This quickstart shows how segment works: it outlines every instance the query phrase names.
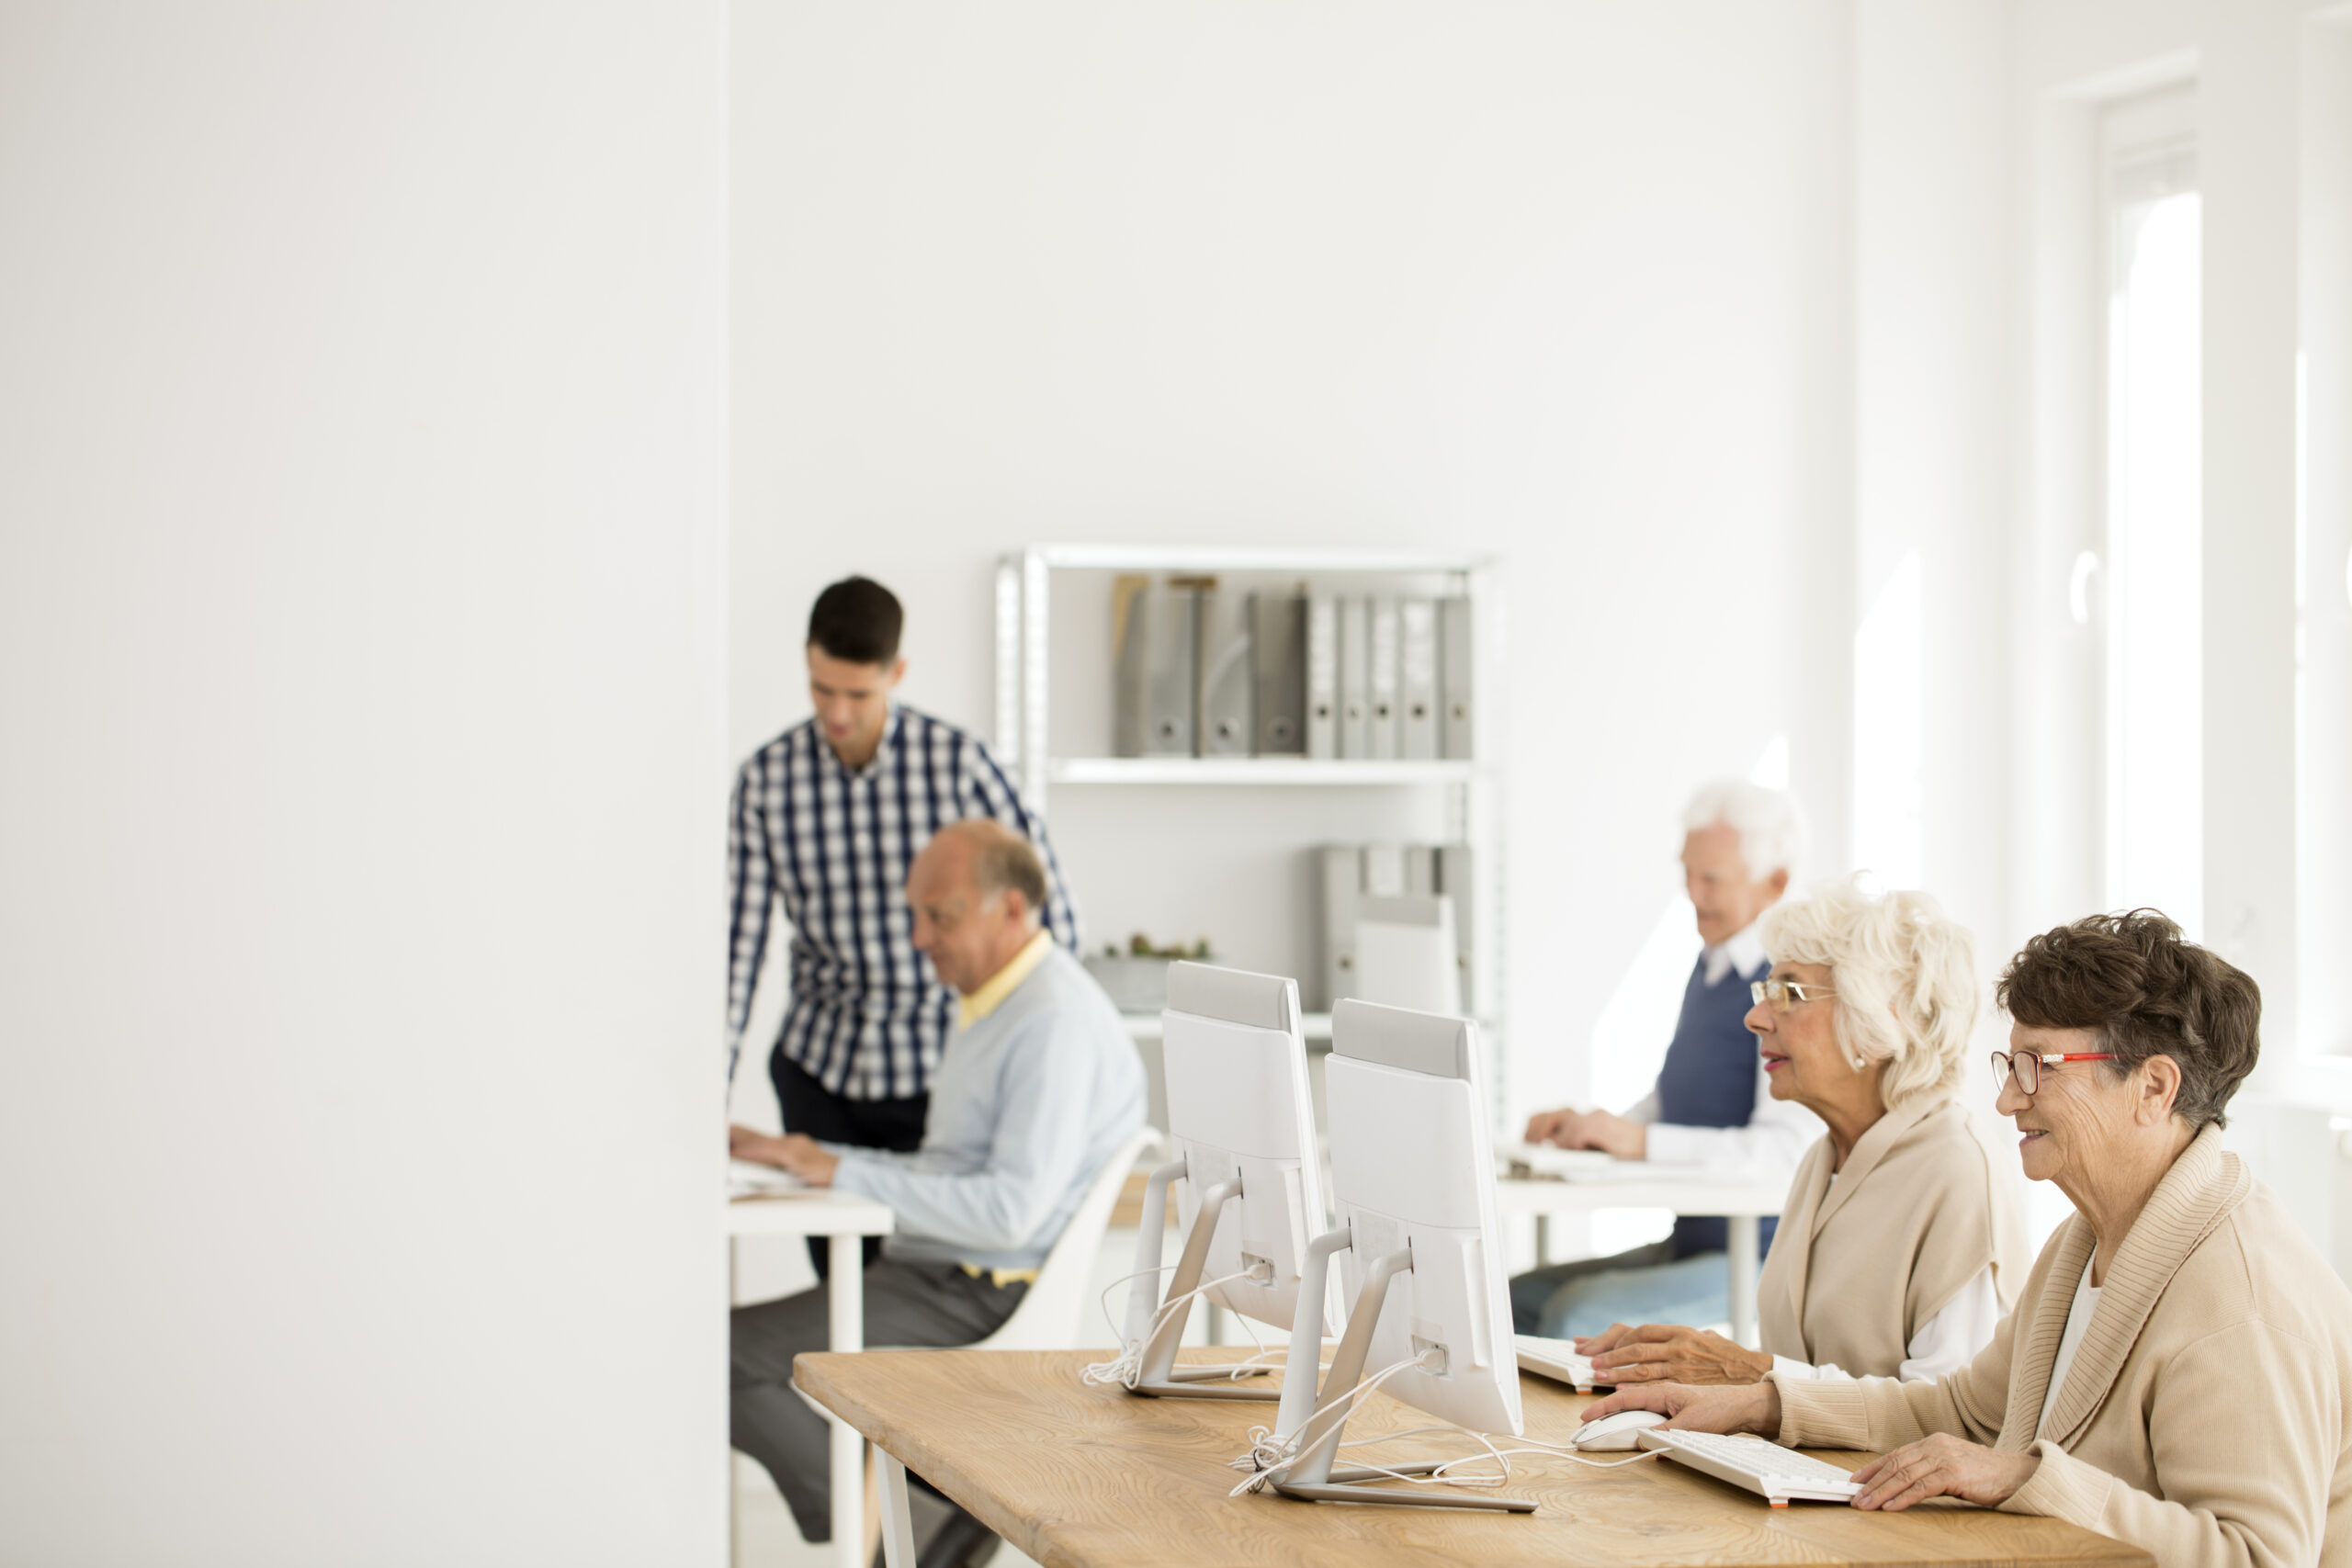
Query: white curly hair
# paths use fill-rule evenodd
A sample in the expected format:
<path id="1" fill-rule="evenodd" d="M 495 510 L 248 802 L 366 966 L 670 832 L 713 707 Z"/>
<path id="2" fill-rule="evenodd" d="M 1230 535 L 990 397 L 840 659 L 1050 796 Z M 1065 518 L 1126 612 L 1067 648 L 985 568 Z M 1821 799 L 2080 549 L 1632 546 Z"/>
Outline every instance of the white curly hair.
<path id="1" fill-rule="evenodd" d="M 1840 1049 L 1858 1070 L 1872 1061 L 1888 1062 L 1881 1093 L 1890 1111 L 1951 1093 L 1960 1083 L 1981 1005 L 1973 935 L 1947 916 L 1933 896 L 1917 891 L 1871 892 L 1856 877 L 1815 886 L 1801 899 L 1782 903 L 1764 915 L 1758 935 L 1777 964 L 1821 964 L 1831 970 L 1835 1001 L 1833 1030 Z"/>

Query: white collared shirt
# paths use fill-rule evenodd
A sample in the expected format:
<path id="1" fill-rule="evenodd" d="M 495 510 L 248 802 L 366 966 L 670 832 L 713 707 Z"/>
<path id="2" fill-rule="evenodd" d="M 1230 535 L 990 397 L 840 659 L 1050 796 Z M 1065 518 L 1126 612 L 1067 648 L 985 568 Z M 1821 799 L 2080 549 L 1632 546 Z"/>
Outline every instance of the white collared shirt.
<path id="1" fill-rule="evenodd" d="M 1727 973 L 1736 968 L 1743 976 L 1756 977 L 1758 969 L 1769 963 L 1755 921 L 1722 942 L 1707 946 L 1702 951 L 1705 983 L 1711 987 L 1720 984 Z"/>
<path id="2" fill-rule="evenodd" d="M 1756 1074 L 1755 1102 L 1747 1125 L 1724 1128 L 1685 1126 L 1658 1122 L 1658 1100 L 1655 1089 L 1623 1114 L 1648 1126 L 1646 1158 L 1656 1163 L 1701 1166 L 1715 1176 L 1742 1176 L 1785 1184 L 1792 1180 L 1805 1150 L 1826 1131 L 1820 1120 L 1798 1102 L 1772 1098 L 1770 1077 L 1759 1068 Z M 1762 978 L 1770 964 L 1754 922 L 1733 936 L 1702 951 L 1702 973 L 1708 984 L 1718 984 L 1732 970 L 1751 980 Z"/>

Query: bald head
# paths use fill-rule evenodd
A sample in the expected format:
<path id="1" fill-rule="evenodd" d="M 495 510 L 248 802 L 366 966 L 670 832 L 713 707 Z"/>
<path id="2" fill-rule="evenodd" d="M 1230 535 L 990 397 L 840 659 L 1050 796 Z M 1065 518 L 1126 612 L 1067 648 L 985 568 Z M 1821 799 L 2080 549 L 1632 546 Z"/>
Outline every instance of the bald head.
<path id="1" fill-rule="evenodd" d="M 910 872 L 905 893 L 913 914 L 913 944 L 930 958 L 942 981 L 966 995 L 977 990 L 1015 956 L 1037 931 L 1046 895 L 1045 873 L 1036 851 L 1022 836 L 995 820 L 983 818 L 956 821 L 938 831 L 917 857 Z"/>

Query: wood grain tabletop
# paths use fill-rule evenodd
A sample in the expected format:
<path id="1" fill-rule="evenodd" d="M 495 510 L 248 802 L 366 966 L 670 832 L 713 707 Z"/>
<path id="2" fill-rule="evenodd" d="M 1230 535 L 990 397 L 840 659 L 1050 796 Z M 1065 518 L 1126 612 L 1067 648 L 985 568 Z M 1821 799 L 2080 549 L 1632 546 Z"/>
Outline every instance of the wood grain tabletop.
<path id="1" fill-rule="evenodd" d="M 1270 1424 L 1272 1405 L 1225 1401 L 1147 1399 L 1081 1382 L 1080 1368 L 1106 1353 L 942 1350 L 802 1355 L 796 1362 L 797 1384 L 1046 1568 L 1372 1568 L 1384 1564 L 1645 1568 L 1703 1564 L 2148 1565 L 2147 1553 L 2063 1522 L 1937 1505 L 1896 1514 L 1861 1513 L 1842 1505 L 1798 1503 L 1784 1508 L 1662 1458 L 1604 1471 L 1551 1456 L 1518 1456 L 1505 1494 L 1536 1499 L 1532 1516 L 1302 1503 L 1267 1494 L 1228 1497 L 1252 1426 Z M 1566 1442 L 1589 1398 L 1532 1376 L 1521 1382 L 1528 1436 Z M 1428 1418 L 1377 1393 L 1349 1424 L 1350 1439 L 1404 1431 Z M 1444 1457 L 1470 1447 L 1457 1436 L 1408 1438 L 1342 1459 L 1343 1463 Z M 1824 1451 L 1818 1456 L 1850 1470 L 1868 1456 Z M 1231 1359 L 1232 1350 L 1189 1349 L 1187 1360 Z"/>

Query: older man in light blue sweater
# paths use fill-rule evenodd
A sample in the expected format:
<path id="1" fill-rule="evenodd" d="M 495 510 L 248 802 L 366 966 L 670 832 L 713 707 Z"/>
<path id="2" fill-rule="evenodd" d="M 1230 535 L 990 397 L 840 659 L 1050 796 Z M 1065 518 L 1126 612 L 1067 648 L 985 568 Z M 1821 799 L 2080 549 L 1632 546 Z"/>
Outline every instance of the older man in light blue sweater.
<path id="1" fill-rule="evenodd" d="M 731 1153 L 888 1203 L 899 1226 L 864 1278 L 867 1338 L 874 1345 L 956 1346 L 983 1338 L 1009 1318 L 1098 1172 L 1141 1123 L 1147 1097 L 1142 1065 L 1114 1006 L 1080 964 L 1039 928 L 1046 885 L 1042 863 L 1025 840 L 990 819 L 967 819 L 940 830 L 913 863 L 907 884 L 914 944 L 960 998 L 958 1020 L 933 1082 L 922 1147 L 910 1156 L 730 1128 Z M 790 1387 L 792 1357 L 827 1345 L 825 1288 L 735 1311 L 732 1327 L 731 1442 L 769 1470 L 809 1542 L 831 1539 L 826 1426 Z"/>

